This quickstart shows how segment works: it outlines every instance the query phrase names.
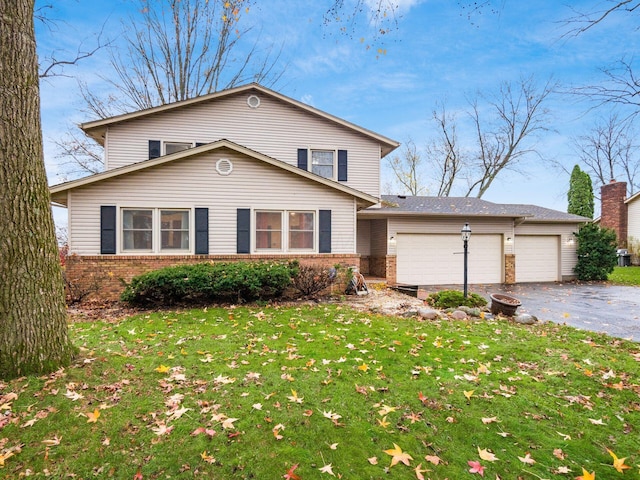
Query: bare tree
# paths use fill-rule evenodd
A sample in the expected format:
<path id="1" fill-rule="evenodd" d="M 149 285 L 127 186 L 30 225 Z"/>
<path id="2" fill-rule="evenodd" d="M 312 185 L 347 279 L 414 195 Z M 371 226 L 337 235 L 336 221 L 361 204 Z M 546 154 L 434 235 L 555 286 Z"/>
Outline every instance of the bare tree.
<path id="1" fill-rule="evenodd" d="M 231 0 L 224 2 L 200 0 L 139 0 L 142 19 L 130 17 L 126 23 L 123 38 L 124 50 L 110 49 L 111 76 L 101 75 L 102 80 L 111 87 L 111 93 L 104 95 L 95 93 L 86 83 L 79 83 L 85 107 L 85 113 L 94 118 L 107 118 L 114 115 L 192 98 L 252 81 L 272 86 L 280 77 L 283 71 L 275 70 L 281 53 L 271 46 L 260 50 L 260 35 L 249 42 L 251 27 L 242 28 L 242 15 L 256 3 L 252 0 Z M 58 147 L 58 158 L 63 161 L 66 174 L 72 176 L 95 173 L 103 169 L 102 147 L 71 128 L 63 138 L 55 142 Z"/>
<path id="2" fill-rule="evenodd" d="M 580 156 L 581 161 L 587 168 L 595 180 L 596 187 L 606 184 L 613 179 L 624 179 L 627 183 L 631 195 L 640 187 L 639 176 L 640 165 L 639 146 L 636 141 L 637 133 L 632 119 L 621 119 L 616 113 L 612 113 L 609 117 L 597 123 L 587 134 L 577 137 L 574 141 L 575 147 Z"/>
<path id="3" fill-rule="evenodd" d="M 574 15 L 568 18 L 563 22 L 570 27 L 565 36 L 577 36 L 583 33 L 619 13 L 628 14 L 636 14 L 640 12 L 640 0 L 605 0 L 607 1 L 597 3 L 595 8 L 588 11 L 581 11 L 574 8 Z"/>
<path id="4" fill-rule="evenodd" d="M 422 182 L 420 167 L 424 162 L 413 141 L 409 140 L 404 146 L 401 154 L 388 159 L 387 162 L 391 168 L 396 180 L 400 185 L 403 191 L 400 193 L 407 193 L 411 195 L 419 195 L 427 192 L 426 185 Z"/>
<path id="5" fill-rule="evenodd" d="M 470 114 L 475 130 L 477 154 L 476 159 L 471 165 L 466 196 L 482 197 L 499 174 L 506 169 L 514 169 L 523 157 L 532 153 L 537 153 L 532 143 L 526 143 L 539 133 L 548 130 L 549 111 L 545 103 L 554 90 L 555 85 L 549 80 L 542 88 L 538 88 L 533 77 L 524 78 L 515 86 L 506 82 L 501 85 L 498 94 L 483 99 L 489 103 L 489 121 L 485 120 L 477 99 L 471 101 L 472 109 Z"/>
<path id="6" fill-rule="evenodd" d="M 505 170 L 515 170 L 527 155 L 537 153 L 534 141 L 537 134 L 546 131 L 550 113 L 546 106 L 546 101 L 553 91 L 554 85 L 549 81 L 541 87 L 537 86 L 533 77 L 520 80 L 517 84 L 503 83 L 496 94 L 490 95 L 479 94 L 470 100 L 469 120 L 472 133 L 464 143 L 458 137 L 460 120 L 447 112 L 444 105 L 431 113 L 436 127 L 436 132 L 425 148 L 426 163 L 422 159 L 422 155 L 411 142 L 401 156 L 395 157 L 389 162 L 396 179 L 409 193 L 416 195 L 420 192 L 435 191 L 438 196 L 450 196 L 455 190 L 464 192 L 465 196 L 483 197 L 495 179 Z M 426 172 L 420 170 L 424 162 L 428 168 Z"/>

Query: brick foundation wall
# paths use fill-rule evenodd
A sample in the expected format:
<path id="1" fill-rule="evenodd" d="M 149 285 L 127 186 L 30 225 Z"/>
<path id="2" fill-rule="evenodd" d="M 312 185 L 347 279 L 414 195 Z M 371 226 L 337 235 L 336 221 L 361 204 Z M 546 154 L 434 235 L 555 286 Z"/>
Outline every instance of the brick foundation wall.
<path id="1" fill-rule="evenodd" d="M 618 248 L 626 248 L 628 231 L 627 218 L 627 206 L 624 202 L 626 198 L 626 182 L 617 182 L 613 179 L 610 183 L 601 187 L 601 215 L 600 226 L 612 229 L 617 232 Z"/>
<path id="2" fill-rule="evenodd" d="M 68 283 L 72 283 L 79 291 L 90 289 L 96 291 L 87 297 L 86 300 L 105 300 L 109 301 L 118 300 L 121 293 L 124 289 L 123 282 L 130 282 L 133 277 L 150 271 L 170 266 L 206 262 L 263 261 L 284 261 L 296 259 L 302 264 L 324 267 L 342 266 L 346 268 L 355 266 L 360 268 L 360 256 L 356 254 L 324 254 L 320 255 L 297 256 L 293 257 L 267 255 L 226 255 L 222 256 L 210 255 L 168 256 L 112 256 L 108 255 L 92 256 L 84 256 L 72 255 L 66 258 L 65 273 Z"/>
<path id="3" fill-rule="evenodd" d="M 516 264 L 515 260 L 516 260 L 515 254 L 505 254 L 505 284 L 516 284 Z"/>
<path id="4" fill-rule="evenodd" d="M 372 276 L 386 278 L 386 257 L 369 257 L 369 268 L 368 273 Z"/>

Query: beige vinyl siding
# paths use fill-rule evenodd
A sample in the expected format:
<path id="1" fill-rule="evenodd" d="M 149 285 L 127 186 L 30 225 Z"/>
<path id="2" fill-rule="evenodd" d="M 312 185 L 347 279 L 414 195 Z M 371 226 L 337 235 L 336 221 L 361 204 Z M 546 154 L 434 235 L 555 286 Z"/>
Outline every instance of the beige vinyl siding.
<path id="1" fill-rule="evenodd" d="M 465 221 L 458 218 L 417 218 L 393 217 L 389 219 L 388 237 L 392 236 L 397 237 L 398 233 L 412 233 L 457 234 L 459 239 L 460 250 L 463 246 L 460 232 L 464 225 Z M 509 218 L 501 219 L 474 219 L 468 219 L 472 233 L 469 242 L 469 248 L 473 248 L 473 240 L 474 234 L 501 234 L 503 237 L 503 242 L 508 237 L 513 238 L 514 234 L 513 224 L 513 220 Z M 396 243 L 389 242 L 388 254 L 392 255 L 396 255 Z M 511 249 L 512 245 L 504 245 L 504 253 L 512 253 Z"/>
<path id="2" fill-rule="evenodd" d="M 627 204 L 628 208 L 627 212 L 628 218 L 628 244 L 629 250 L 637 254 L 640 254 L 640 197 L 636 197 L 635 199 Z"/>
<path id="3" fill-rule="evenodd" d="M 387 229 L 387 219 L 376 219 L 371 221 L 371 257 L 383 257 L 387 255 L 388 242 Z"/>
<path id="4" fill-rule="evenodd" d="M 357 220 L 357 253 L 364 256 L 369 256 L 371 251 L 370 245 L 371 225 L 371 220 Z"/>
<path id="5" fill-rule="evenodd" d="M 559 237 L 560 247 L 560 272 L 563 279 L 574 276 L 573 269 L 577 261 L 576 248 L 577 247 L 573 233 L 578 231 L 579 227 L 577 224 L 554 224 L 532 223 L 516 226 L 514 248 L 517 260 L 518 248 L 517 241 L 518 235 L 541 235 L 546 236 L 551 235 L 555 235 Z"/>
<path id="6" fill-rule="evenodd" d="M 221 139 L 226 139 L 282 161 L 297 166 L 297 152 L 298 148 L 343 149 L 348 151 L 348 181 L 344 184 L 371 195 L 379 196 L 380 174 L 380 144 L 363 135 L 268 96 L 258 93 L 262 104 L 257 108 L 250 108 L 246 102 L 250 91 L 214 100 L 110 126 L 107 135 L 108 163 L 106 168 L 111 169 L 148 159 L 148 140 L 207 143 Z"/>
<path id="7" fill-rule="evenodd" d="M 209 254 L 236 254 L 236 232 L 237 208 L 285 210 L 308 210 L 316 212 L 321 209 L 332 210 L 332 253 L 355 253 L 355 201 L 352 197 L 280 169 L 229 150 L 218 150 L 212 153 L 189 158 L 73 190 L 69 194 L 71 245 L 72 252 L 81 255 L 94 255 L 100 253 L 100 205 L 116 205 L 118 209 L 118 222 L 122 207 L 177 208 L 209 207 Z M 221 158 L 229 158 L 233 163 L 233 172 L 227 176 L 217 174 L 214 163 Z M 118 231 L 119 246 L 122 232 Z M 316 230 L 318 220 L 316 213 Z"/>

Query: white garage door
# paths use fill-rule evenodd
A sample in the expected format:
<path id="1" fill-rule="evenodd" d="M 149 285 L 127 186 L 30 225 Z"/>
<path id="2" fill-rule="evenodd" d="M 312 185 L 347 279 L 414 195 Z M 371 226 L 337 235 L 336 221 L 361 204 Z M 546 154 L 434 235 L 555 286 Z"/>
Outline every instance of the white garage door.
<path id="1" fill-rule="evenodd" d="M 459 285 L 463 284 L 464 270 L 463 245 L 460 235 L 404 234 L 397 234 L 397 282 L 402 284 L 419 285 L 443 285 L 450 284 Z M 499 283 L 503 281 L 502 243 L 500 235 L 483 235 L 477 234 L 472 236 L 469 242 L 468 267 L 468 283 Z"/>
<path id="2" fill-rule="evenodd" d="M 542 282 L 555 281 L 559 280 L 559 237 L 551 235 L 547 236 L 521 235 L 516 235 L 514 245 L 516 256 L 516 282 Z"/>

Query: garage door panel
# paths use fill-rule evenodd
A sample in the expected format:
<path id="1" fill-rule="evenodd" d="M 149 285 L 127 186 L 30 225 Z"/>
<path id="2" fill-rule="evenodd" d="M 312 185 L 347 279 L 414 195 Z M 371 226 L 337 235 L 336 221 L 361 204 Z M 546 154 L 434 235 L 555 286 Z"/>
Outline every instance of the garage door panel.
<path id="1" fill-rule="evenodd" d="M 515 240 L 516 264 L 516 282 L 546 282 L 559 280 L 559 237 L 555 235 L 516 235 Z"/>
<path id="2" fill-rule="evenodd" d="M 463 245 L 460 235 L 410 234 L 397 234 L 397 282 L 406 284 L 427 285 L 462 284 L 464 264 Z M 502 257 L 502 237 L 498 235 L 473 235 L 469 241 L 468 272 L 468 283 L 501 283 L 503 270 Z"/>

